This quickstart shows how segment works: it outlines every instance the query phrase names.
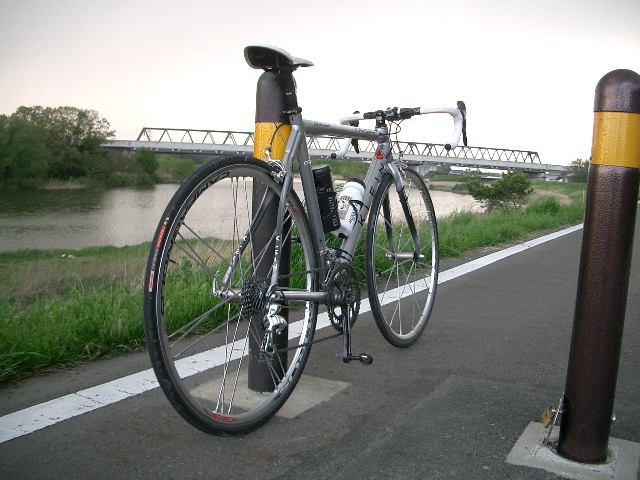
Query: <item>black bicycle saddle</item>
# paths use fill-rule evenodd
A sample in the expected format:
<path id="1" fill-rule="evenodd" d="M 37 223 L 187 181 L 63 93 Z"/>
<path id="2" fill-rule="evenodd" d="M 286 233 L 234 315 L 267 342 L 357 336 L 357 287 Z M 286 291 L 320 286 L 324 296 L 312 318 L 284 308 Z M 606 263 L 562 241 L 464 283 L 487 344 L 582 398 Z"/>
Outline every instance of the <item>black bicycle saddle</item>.
<path id="1" fill-rule="evenodd" d="M 262 69 L 266 71 L 293 71 L 300 67 L 314 66 L 312 62 L 298 57 L 294 57 L 284 50 L 277 47 L 261 44 L 246 46 L 244 52 L 245 58 L 250 67 L 257 69 Z"/>

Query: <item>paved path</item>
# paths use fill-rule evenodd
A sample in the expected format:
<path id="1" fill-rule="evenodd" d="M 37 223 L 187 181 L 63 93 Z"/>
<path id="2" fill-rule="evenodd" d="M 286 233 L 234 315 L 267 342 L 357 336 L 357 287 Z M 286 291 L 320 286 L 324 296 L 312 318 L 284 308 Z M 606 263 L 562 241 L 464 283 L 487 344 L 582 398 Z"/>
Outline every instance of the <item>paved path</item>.
<path id="1" fill-rule="evenodd" d="M 29 478 L 54 479 L 267 478 L 409 479 L 414 478 L 503 479 L 555 479 L 556 475 L 545 471 L 506 463 L 506 457 L 529 423 L 538 421 L 543 408 L 559 399 L 564 387 L 573 316 L 582 230 L 577 230 L 440 284 L 430 324 L 420 341 L 411 349 L 399 350 L 388 345 L 379 334 L 369 314 L 361 316 L 355 328 L 354 351 L 366 351 L 374 356 L 373 365 L 342 364 L 340 339 L 315 345 L 304 373 L 310 377 L 345 382 L 348 386 L 326 401 L 293 418 L 276 417 L 255 433 L 239 438 L 221 438 L 205 435 L 186 424 L 173 410 L 159 389 L 154 389 L 0 444 L 0 479 Z M 0 389 L 0 416 L 150 368 L 146 355 L 140 354 L 116 359 L 104 360 Z M 618 420 L 612 427 L 611 436 L 640 443 L 640 309 L 636 306 L 640 291 L 640 253 L 633 260 L 615 410 Z M 491 251 L 470 258 L 443 261 L 442 270 L 451 270 Z M 640 232 L 636 232 L 636 244 L 640 243 Z"/>

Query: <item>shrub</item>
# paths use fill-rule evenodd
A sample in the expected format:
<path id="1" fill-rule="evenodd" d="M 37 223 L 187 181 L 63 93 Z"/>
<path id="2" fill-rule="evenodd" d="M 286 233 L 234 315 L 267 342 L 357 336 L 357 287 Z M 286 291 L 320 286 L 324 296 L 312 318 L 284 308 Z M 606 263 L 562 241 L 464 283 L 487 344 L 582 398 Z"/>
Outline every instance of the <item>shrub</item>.
<path id="1" fill-rule="evenodd" d="M 476 179 L 469 180 L 467 183 L 469 193 L 477 200 L 481 202 L 483 207 L 490 211 L 506 207 L 517 208 L 523 203 L 525 197 L 533 192 L 530 181 L 520 172 L 510 171 L 505 173 L 501 179 L 496 181 L 492 185 L 487 185 Z"/>
<path id="2" fill-rule="evenodd" d="M 193 161 L 189 159 L 177 157 L 161 157 L 159 160 L 158 176 L 164 181 L 175 181 L 182 182 L 194 172 L 197 168 Z"/>
<path id="3" fill-rule="evenodd" d="M 153 151 L 146 149 L 141 149 L 136 152 L 136 160 L 141 164 L 144 171 L 147 175 L 153 176 L 158 168 L 158 162 L 155 154 Z"/>

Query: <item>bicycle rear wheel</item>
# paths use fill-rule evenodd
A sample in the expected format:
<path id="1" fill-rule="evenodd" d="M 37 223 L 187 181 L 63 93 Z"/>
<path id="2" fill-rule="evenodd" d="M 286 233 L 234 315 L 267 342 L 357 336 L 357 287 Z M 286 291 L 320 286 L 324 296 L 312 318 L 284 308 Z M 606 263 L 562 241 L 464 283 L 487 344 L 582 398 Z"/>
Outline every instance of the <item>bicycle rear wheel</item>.
<path id="1" fill-rule="evenodd" d="M 439 260 L 437 225 L 432 201 L 424 181 L 414 169 L 406 168 L 401 171 L 404 188 L 420 242 L 420 252 L 414 252 L 414 244 L 392 175 L 388 173 L 384 174 L 373 200 L 367 226 L 365 268 L 370 303 L 376 324 L 386 340 L 396 347 L 407 347 L 415 343 L 426 327 L 434 302 L 438 278 Z"/>
<path id="2" fill-rule="evenodd" d="M 220 435 L 245 433 L 260 426 L 275 414 L 294 389 L 308 357 L 317 315 L 317 305 L 311 302 L 292 304 L 287 307 L 288 327 L 276 340 L 275 353 L 267 355 L 261 345 L 265 337 L 262 323 L 266 298 L 265 292 L 271 278 L 275 237 L 275 215 L 281 192 L 267 163 L 243 157 L 232 157 L 215 161 L 202 167 L 181 186 L 168 205 L 153 240 L 146 273 L 144 301 L 145 332 L 151 361 L 161 387 L 174 408 L 192 425 L 205 432 Z M 282 261 L 290 263 L 289 273 L 280 277 L 279 286 L 284 290 L 312 291 L 316 289 L 315 254 L 304 209 L 295 192 L 291 191 L 287 202 L 283 234 Z M 272 226 L 267 230 L 254 228 L 265 224 Z"/>

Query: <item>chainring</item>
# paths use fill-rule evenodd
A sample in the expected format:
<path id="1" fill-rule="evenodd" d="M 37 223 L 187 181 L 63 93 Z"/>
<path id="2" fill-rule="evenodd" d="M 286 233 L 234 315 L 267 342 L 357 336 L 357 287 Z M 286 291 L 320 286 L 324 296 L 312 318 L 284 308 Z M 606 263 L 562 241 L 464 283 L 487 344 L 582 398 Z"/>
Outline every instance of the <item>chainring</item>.
<path id="1" fill-rule="evenodd" d="M 356 272 L 351 265 L 345 263 L 343 264 L 337 264 L 332 270 L 326 283 L 327 299 L 327 307 L 329 318 L 333 327 L 339 332 L 343 332 L 343 325 L 344 315 L 348 309 L 350 317 L 350 326 L 353 326 L 358 316 L 360 305 L 360 283 Z"/>

